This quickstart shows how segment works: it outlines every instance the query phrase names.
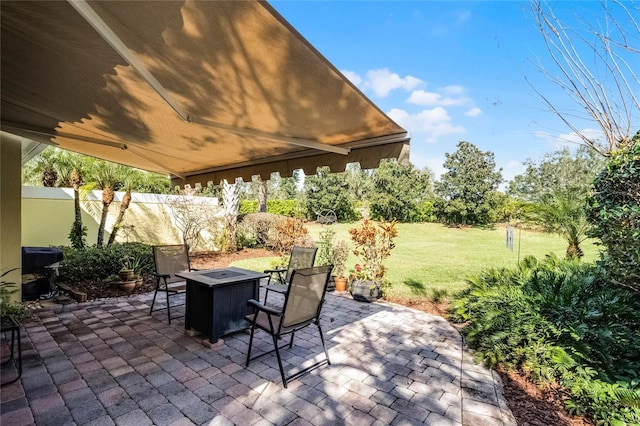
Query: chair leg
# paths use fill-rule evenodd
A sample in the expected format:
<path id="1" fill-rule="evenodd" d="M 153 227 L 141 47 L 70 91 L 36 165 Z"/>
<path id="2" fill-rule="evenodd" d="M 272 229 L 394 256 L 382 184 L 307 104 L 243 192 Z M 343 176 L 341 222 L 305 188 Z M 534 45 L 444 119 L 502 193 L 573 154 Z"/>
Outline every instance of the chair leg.
<path id="1" fill-rule="evenodd" d="M 267 286 L 265 289 L 265 294 L 264 303 L 266 306 L 267 302 L 267 299 L 269 291 L 269 289 Z"/>
<path id="2" fill-rule="evenodd" d="M 252 324 L 250 332 L 250 339 L 248 349 L 246 364 L 247 368 L 249 365 L 251 352 L 255 329 L 255 324 Z"/>
<path id="3" fill-rule="evenodd" d="M 167 286 L 165 291 L 166 297 L 167 309 L 168 323 L 170 326 L 171 322 L 171 318 L 169 296 L 169 289 Z"/>
<path id="4" fill-rule="evenodd" d="M 278 363 L 284 388 L 287 388 L 287 383 L 280 355 L 277 338 L 275 335 L 272 335 L 273 340 Z"/>
<path id="5" fill-rule="evenodd" d="M 294 339 L 294 336 L 295 332 L 292 332 L 291 335 L 290 343 L 289 344 L 289 348 L 292 348 Z"/>
<path id="6" fill-rule="evenodd" d="M 159 286 L 159 279 L 158 282 L 157 281 L 156 286 L 153 299 L 152 302 L 149 314 L 150 315 L 152 314 L 154 305 L 156 298 Z"/>
<path id="7" fill-rule="evenodd" d="M 328 365 L 332 365 L 331 364 L 329 357 L 328 352 L 326 348 L 323 335 L 319 322 L 318 322 L 317 326 L 318 326 L 319 333 L 322 345 L 324 350 Z"/>

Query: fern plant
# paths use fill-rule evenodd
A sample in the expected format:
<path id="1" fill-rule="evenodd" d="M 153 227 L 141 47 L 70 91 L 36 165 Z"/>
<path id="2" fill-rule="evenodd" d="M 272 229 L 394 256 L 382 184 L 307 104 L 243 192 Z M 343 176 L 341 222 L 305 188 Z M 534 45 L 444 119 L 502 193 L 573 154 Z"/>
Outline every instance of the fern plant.
<path id="1" fill-rule="evenodd" d="M 597 424 L 640 424 L 640 411 L 638 404 L 640 389 L 640 324 L 640 298 L 638 294 L 623 288 L 609 285 L 606 272 L 595 266 L 549 256 L 544 259 L 525 258 L 516 269 L 489 269 L 468 280 L 469 288 L 454 297 L 451 319 L 466 323 L 463 332 L 469 345 L 477 350 L 477 357 L 491 365 L 500 364 L 524 372 L 539 384 L 557 382 L 566 388 L 570 395 L 567 405 L 569 412 L 591 416 Z"/>

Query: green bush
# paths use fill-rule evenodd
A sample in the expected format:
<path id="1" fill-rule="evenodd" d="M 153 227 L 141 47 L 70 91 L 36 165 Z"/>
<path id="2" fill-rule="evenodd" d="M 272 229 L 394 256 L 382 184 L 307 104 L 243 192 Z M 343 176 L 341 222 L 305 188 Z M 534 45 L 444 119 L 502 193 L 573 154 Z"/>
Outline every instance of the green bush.
<path id="1" fill-rule="evenodd" d="M 607 273 L 602 268 L 573 261 L 563 261 L 551 256 L 541 262 L 529 257 L 522 262 L 519 269 L 490 269 L 469 280 L 469 288 L 457 296 L 453 304 L 452 319 L 468 323 L 462 330 L 469 345 L 477 349 L 477 355 L 491 366 L 498 363 L 525 372 L 539 383 L 557 381 L 569 391 L 570 397 L 566 407 L 572 412 L 586 414 L 601 424 L 640 423 L 640 335 L 637 331 L 640 326 L 640 297 L 634 292 L 607 284 Z"/>
<path id="2" fill-rule="evenodd" d="M 291 217 L 301 219 L 305 217 L 307 212 L 304 206 L 300 201 L 291 199 L 287 200 L 274 199 L 272 200 L 267 200 L 267 212 L 283 216 Z"/>
<path id="3" fill-rule="evenodd" d="M 640 130 L 629 146 L 613 154 L 606 167 L 597 177 L 594 182 L 594 192 L 588 202 L 587 217 L 593 226 L 591 235 L 600 239 L 606 248 L 605 263 L 613 279 L 617 282 L 640 291 L 640 156 Z"/>
<path id="4" fill-rule="evenodd" d="M 3 316 L 9 316 L 19 321 L 25 318 L 29 315 L 29 312 L 25 305 L 18 300 L 13 300 L 11 296 L 18 291 L 18 285 L 14 282 L 5 281 L 5 276 L 17 269 L 16 267 L 5 271 L 0 274 L 0 314 Z"/>
<path id="5" fill-rule="evenodd" d="M 304 206 L 300 201 L 292 199 L 285 200 L 277 199 L 270 200 L 267 200 L 267 212 L 277 215 L 298 218 L 304 218 L 307 212 Z M 257 213 L 258 209 L 258 202 L 256 201 L 246 200 L 248 201 L 240 201 L 239 214 L 242 215 Z"/>
<path id="6" fill-rule="evenodd" d="M 144 244 L 136 242 L 132 243 L 115 244 L 101 247 L 93 246 L 82 249 L 77 249 L 70 247 L 60 247 L 63 253 L 64 257 L 59 269 L 60 274 L 59 281 L 72 281 L 105 279 L 111 275 L 115 274 L 122 268 L 124 259 L 128 257 L 133 258 L 139 258 L 141 263 L 141 273 L 146 274 L 153 272 L 153 260 L 151 246 Z"/>
<path id="7" fill-rule="evenodd" d="M 257 213 L 258 209 L 258 202 L 253 200 L 243 200 L 245 201 L 240 201 L 239 208 L 239 215 L 244 215 L 248 214 Z"/>
<path id="8" fill-rule="evenodd" d="M 433 201 L 421 201 L 416 204 L 415 216 L 414 214 L 413 218 L 413 222 L 436 222 L 437 220 L 435 209 Z"/>

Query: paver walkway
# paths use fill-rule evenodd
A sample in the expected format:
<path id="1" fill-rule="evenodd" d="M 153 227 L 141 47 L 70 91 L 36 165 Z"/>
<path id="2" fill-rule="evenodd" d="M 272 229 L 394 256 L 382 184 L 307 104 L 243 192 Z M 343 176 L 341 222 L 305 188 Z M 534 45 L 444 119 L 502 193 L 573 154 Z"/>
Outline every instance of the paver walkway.
<path id="1" fill-rule="evenodd" d="M 244 365 L 249 335 L 243 332 L 227 336 L 211 347 L 203 345 L 203 335 L 186 335 L 182 319 L 174 320 L 168 327 L 164 310 L 148 316 L 151 294 L 66 305 L 51 305 L 38 311 L 36 319 L 24 324 L 23 342 L 24 372 L 21 380 L 0 390 L 0 425 L 32 425 L 184 425 L 199 424 L 222 425 L 323 425 L 338 424 L 361 425 L 511 425 L 515 422 L 504 400 L 499 377 L 471 361 L 458 332 L 442 318 L 401 306 L 382 303 L 367 304 L 354 301 L 348 296 L 329 294 L 323 312 L 322 324 L 331 360 L 331 366 L 324 366 L 291 382 L 287 390 L 282 387 L 275 355 L 268 355 L 252 362 L 248 368 Z M 296 334 L 294 348 L 282 350 L 286 372 L 321 353 L 320 341 L 314 326 Z M 258 333 L 255 350 L 270 349 L 272 344 L 268 336 Z"/>

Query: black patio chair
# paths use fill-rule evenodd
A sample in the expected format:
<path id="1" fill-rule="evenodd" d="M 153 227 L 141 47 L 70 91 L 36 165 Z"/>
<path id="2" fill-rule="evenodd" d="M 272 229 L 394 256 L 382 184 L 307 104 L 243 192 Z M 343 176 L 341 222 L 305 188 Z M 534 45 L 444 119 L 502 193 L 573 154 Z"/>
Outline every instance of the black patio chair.
<path id="1" fill-rule="evenodd" d="M 253 360 L 275 351 L 284 388 L 288 387 L 287 382 L 325 364 L 330 365 L 329 355 L 326 348 L 320 323 L 320 315 L 333 265 L 325 265 L 312 268 L 295 269 L 291 275 L 283 306 L 279 308 L 268 306 L 252 299 L 246 303 L 255 308 L 255 314 L 244 316 L 250 324 L 250 338 L 247 356 L 246 367 Z M 287 377 L 285 375 L 279 349 L 284 348 L 278 346 L 278 341 L 286 335 L 291 334 L 289 349 L 293 346 L 295 332 L 315 323 L 318 328 L 320 338 L 326 358 Z M 274 345 L 274 349 L 251 358 L 251 353 L 254 335 L 256 327 L 271 335 Z"/>
<path id="2" fill-rule="evenodd" d="M 317 251 L 317 247 L 293 247 L 291 250 L 289 261 L 287 268 L 279 268 L 263 271 L 270 275 L 265 286 L 265 296 L 264 303 L 266 304 L 269 291 L 273 291 L 282 294 L 286 293 L 291 275 L 294 269 L 309 268 L 313 267 Z"/>
<path id="3" fill-rule="evenodd" d="M 166 309 L 169 325 L 172 322 L 171 308 L 185 305 L 183 303 L 170 305 L 170 297 L 178 295 L 186 292 L 186 281 L 182 278 L 175 276 L 176 273 L 191 271 L 187 245 L 157 245 L 152 247 L 155 268 L 154 273 L 156 280 L 156 286 L 149 314 L 150 316 L 154 310 L 154 306 L 158 292 L 165 292 L 166 298 L 166 306 L 157 308 L 156 307 L 155 311 Z"/>

